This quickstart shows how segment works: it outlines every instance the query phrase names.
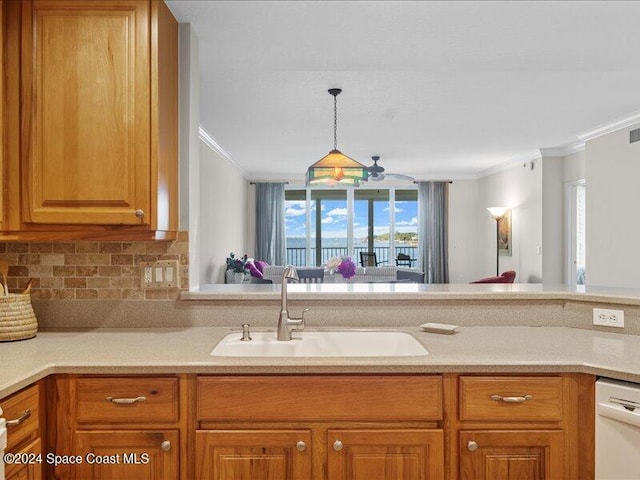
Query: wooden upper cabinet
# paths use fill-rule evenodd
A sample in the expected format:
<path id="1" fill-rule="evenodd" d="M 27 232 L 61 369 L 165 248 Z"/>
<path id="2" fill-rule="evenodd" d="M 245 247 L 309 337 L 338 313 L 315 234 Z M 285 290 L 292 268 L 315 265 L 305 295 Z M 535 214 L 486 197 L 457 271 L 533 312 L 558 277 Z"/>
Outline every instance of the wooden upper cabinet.
<path id="1" fill-rule="evenodd" d="M 0 145 L 0 231 L 4 229 L 5 215 L 5 209 L 4 202 L 5 198 L 4 177 L 4 146 L 6 143 L 4 132 L 4 104 L 5 100 L 4 77 L 5 68 L 4 63 L 4 51 L 6 47 L 4 39 L 4 21 L 5 17 L 4 12 L 4 1 L 0 0 L 0 138 L 2 145 Z"/>
<path id="2" fill-rule="evenodd" d="M 46 223 L 148 224 L 150 217 L 136 217 L 136 209 L 148 213 L 150 201 L 150 131 L 149 6 L 147 1 L 135 2 L 96 1 L 76 9 L 67 2 L 44 1 L 31 4 L 32 11 L 24 16 L 23 33 L 23 91 L 28 133 L 24 135 L 25 176 L 24 219 L 29 222 Z"/>
<path id="3" fill-rule="evenodd" d="M 99 231 L 114 226 L 129 226 L 130 231 L 177 231 L 178 120 L 178 24 L 164 2 L 145 0 L 32 0 L 11 3 L 8 34 L 9 60 L 7 72 L 18 70 L 20 75 L 9 75 L 7 88 L 11 101 L 7 113 L 19 112 L 19 121 L 13 114 L 4 140 L 11 145 L 9 174 L 5 184 L 15 206 L 3 230 L 17 232 Z"/>

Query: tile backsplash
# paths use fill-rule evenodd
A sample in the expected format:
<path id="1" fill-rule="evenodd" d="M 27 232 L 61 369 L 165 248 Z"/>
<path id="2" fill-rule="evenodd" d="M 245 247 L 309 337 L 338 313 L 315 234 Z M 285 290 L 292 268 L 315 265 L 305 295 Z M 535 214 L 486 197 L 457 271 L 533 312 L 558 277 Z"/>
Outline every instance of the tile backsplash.
<path id="1" fill-rule="evenodd" d="M 31 292 L 34 299 L 99 299 L 130 300 L 153 299 L 177 299 L 181 290 L 188 290 L 188 232 L 179 232 L 176 241 L 135 241 L 131 242 L 111 241 L 107 242 L 87 241 L 57 242 L 0 242 L 0 257 L 7 259 L 10 265 L 8 284 L 10 291 L 21 291 L 31 277 L 33 279 Z M 141 280 L 140 261 L 178 260 L 180 281 L 180 288 L 164 289 L 142 289 Z"/>

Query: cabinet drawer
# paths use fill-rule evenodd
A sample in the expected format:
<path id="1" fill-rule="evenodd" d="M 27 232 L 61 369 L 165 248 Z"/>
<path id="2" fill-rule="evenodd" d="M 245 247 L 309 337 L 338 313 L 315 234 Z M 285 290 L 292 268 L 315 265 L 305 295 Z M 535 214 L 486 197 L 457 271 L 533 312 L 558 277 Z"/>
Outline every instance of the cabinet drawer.
<path id="1" fill-rule="evenodd" d="M 494 421 L 560 421 L 562 417 L 563 396 L 562 387 L 562 378 L 556 377 L 482 377 L 460 376 L 460 420 Z"/>
<path id="2" fill-rule="evenodd" d="M 442 420 L 442 379 L 436 376 L 312 376 L 297 377 L 292 376 L 248 376 L 244 377 L 198 377 L 197 408 L 198 421 L 262 420 L 363 420 Z"/>
<path id="3" fill-rule="evenodd" d="M 105 423 L 138 422 L 151 423 L 174 422 L 178 420 L 178 378 L 143 378 L 139 377 L 111 378 L 99 378 L 85 377 L 76 379 L 76 397 L 77 419 L 79 423 Z"/>
<path id="4" fill-rule="evenodd" d="M 4 411 L 3 416 L 7 421 L 7 434 L 8 446 L 7 451 L 12 451 L 13 448 L 21 444 L 27 439 L 31 438 L 36 439 L 39 435 L 39 386 L 36 384 L 21 391 L 5 399 L 0 401 L 0 405 Z"/>

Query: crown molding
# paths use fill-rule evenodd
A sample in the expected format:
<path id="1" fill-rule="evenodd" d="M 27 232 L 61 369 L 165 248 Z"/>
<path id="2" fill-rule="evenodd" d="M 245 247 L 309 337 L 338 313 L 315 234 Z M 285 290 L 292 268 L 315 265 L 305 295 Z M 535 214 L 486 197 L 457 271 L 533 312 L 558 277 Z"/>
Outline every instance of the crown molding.
<path id="1" fill-rule="evenodd" d="M 199 126 L 199 136 L 200 140 L 212 150 L 225 160 L 232 166 L 240 172 L 245 179 L 248 177 L 246 170 L 233 160 L 231 156 L 215 139 L 203 126 L 201 123 Z"/>
<path id="2" fill-rule="evenodd" d="M 506 161 L 492 167 L 477 172 L 477 178 L 481 178 L 501 172 L 514 167 L 515 166 L 520 166 L 524 163 L 541 159 L 542 157 L 540 149 L 535 149 L 516 156 Z"/>
<path id="3" fill-rule="evenodd" d="M 573 143 L 555 147 L 541 148 L 539 149 L 542 157 L 564 157 L 585 150 L 585 142 L 581 141 L 578 141 Z"/>
<path id="4" fill-rule="evenodd" d="M 581 141 L 585 142 L 593 139 L 628 127 L 632 125 L 640 123 L 640 111 L 638 111 L 604 124 L 579 134 L 577 136 Z"/>

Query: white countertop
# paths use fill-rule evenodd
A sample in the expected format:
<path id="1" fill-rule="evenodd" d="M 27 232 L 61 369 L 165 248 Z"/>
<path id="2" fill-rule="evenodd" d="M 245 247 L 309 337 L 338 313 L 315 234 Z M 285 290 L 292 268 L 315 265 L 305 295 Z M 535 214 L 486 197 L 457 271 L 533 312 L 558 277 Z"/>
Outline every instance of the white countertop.
<path id="1" fill-rule="evenodd" d="M 0 343 L 0 397 L 4 397 L 50 374 L 60 373 L 109 374 L 154 374 L 171 373 L 226 374 L 357 373 L 429 373 L 454 372 L 580 372 L 640 382 L 640 336 L 619 334 L 563 327 L 462 327 L 455 335 L 441 335 L 424 332 L 414 327 L 394 328 L 412 333 L 430 352 L 428 356 L 414 357 L 290 358 L 261 358 L 213 357 L 209 355 L 212 347 L 232 329 L 220 327 L 188 327 L 184 328 L 108 329 L 41 331 L 35 338 L 23 341 Z"/>
<path id="2" fill-rule="evenodd" d="M 370 283 L 328 283 L 324 284 L 288 284 L 289 298 L 311 300 L 385 300 L 389 299 L 398 300 L 520 300 L 569 300 L 599 302 L 609 301 L 620 304 L 640 305 L 640 289 L 608 287 L 601 287 L 540 284 L 459 284 Z M 252 300 L 261 301 L 278 299 L 280 294 L 280 284 L 210 284 L 201 286 L 198 291 L 186 292 L 181 293 L 181 300 Z"/>

